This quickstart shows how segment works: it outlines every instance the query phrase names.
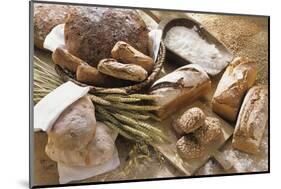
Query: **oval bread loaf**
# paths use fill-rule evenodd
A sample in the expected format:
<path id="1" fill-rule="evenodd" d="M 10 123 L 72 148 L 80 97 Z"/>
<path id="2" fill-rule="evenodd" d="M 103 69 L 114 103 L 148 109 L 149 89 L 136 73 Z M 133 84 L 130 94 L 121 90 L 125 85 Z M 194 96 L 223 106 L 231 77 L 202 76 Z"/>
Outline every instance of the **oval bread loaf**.
<path id="1" fill-rule="evenodd" d="M 212 110 L 218 114 L 222 117 L 230 121 L 235 121 L 237 117 L 238 112 L 244 96 L 249 88 L 253 85 L 256 79 L 257 73 L 257 67 L 256 63 L 246 58 L 238 57 L 233 60 L 226 69 L 220 81 L 219 82 L 216 90 L 212 100 Z"/>
<path id="2" fill-rule="evenodd" d="M 116 43 L 111 52 L 112 57 L 115 59 L 119 60 L 123 63 L 129 64 L 133 64 L 138 65 L 142 67 L 149 73 L 153 70 L 154 65 L 153 60 L 151 57 L 147 56 L 136 49 L 127 43 L 122 41 L 120 41 Z"/>
<path id="3" fill-rule="evenodd" d="M 98 65 L 98 70 L 103 73 L 107 75 L 109 75 L 113 77 L 125 80 L 136 81 L 140 82 L 141 81 L 145 80 L 147 78 L 148 74 L 146 70 L 140 66 L 132 64 L 123 64 L 118 62 L 114 59 L 102 59 Z"/>

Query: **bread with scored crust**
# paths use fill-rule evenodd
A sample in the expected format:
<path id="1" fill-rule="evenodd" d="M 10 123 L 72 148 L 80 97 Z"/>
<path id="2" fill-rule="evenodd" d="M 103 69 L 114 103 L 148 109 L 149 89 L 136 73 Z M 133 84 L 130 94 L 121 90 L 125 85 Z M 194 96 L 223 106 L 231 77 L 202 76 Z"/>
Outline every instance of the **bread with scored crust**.
<path id="1" fill-rule="evenodd" d="M 151 86 L 150 90 L 150 94 L 159 95 L 159 98 L 154 101 L 155 106 L 156 105 L 161 107 L 155 112 L 160 119 L 164 119 L 176 111 L 187 106 L 195 101 L 199 98 L 205 96 L 210 91 L 211 87 L 211 81 L 209 77 L 205 71 L 199 65 L 193 64 L 188 64 L 190 65 L 183 66 L 168 74 L 158 80 Z"/>
<path id="2" fill-rule="evenodd" d="M 256 63 L 246 58 L 239 57 L 234 59 L 227 68 L 218 84 L 217 88 L 214 95 L 212 99 L 212 110 L 222 117 L 230 121 L 235 121 L 237 117 L 238 112 L 243 99 L 247 91 L 254 83 L 256 79 L 257 75 L 257 67 Z"/>
<path id="3" fill-rule="evenodd" d="M 255 86 L 250 89 L 247 94 L 244 100 L 240 110 L 233 136 L 232 146 L 235 148 L 245 152 L 254 154 L 258 152 L 262 137 L 266 127 L 268 118 L 268 86 Z"/>

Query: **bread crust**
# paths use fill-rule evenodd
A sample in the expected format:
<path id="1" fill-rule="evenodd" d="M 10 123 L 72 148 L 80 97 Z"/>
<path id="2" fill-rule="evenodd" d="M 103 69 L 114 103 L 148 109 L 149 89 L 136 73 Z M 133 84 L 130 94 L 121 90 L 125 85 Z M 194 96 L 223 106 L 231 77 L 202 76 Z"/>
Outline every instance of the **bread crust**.
<path id="1" fill-rule="evenodd" d="M 204 96 L 210 91 L 211 87 L 211 81 L 209 77 L 205 71 L 199 66 L 195 64 L 190 64 L 179 68 L 173 72 L 163 77 L 158 80 L 151 86 L 150 90 L 150 94 L 153 94 L 161 96 L 153 102 L 161 108 L 155 112 L 160 119 L 164 119 L 176 111 L 187 106 L 199 98 Z"/>
<path id="2" fill-rule="evenodd" d="M 97 70 L 96 68 L 89 65 L 81 65 L 77 68 L 76 77 L 77 81 L 90 85 L 92 85 L 98 87 L 120 87 L 129 85 L 130 83 L 129 81 L 121 80 L 104 74 Z"/>
<path id="3" fill-rule="evenodd" d="M 140 66 L 132 64 L 123 64 L 118 62 L 114 59 L 102 59 L 98 65 L 98 69 L 101 73 L 112 76 L 113 77 L 125 80 L 134 81 L 138 82 L 143 81 L 147 78 L 148 74 L 146 70 Z"/>
<path id="4" fill-rule="evenodd" d="M 37 2 L 34 6 L 34 14 L 33 18 L 34 26 L 34 42 L 35 46 L 41 49 L 44 49 L 43 45 L 45 38 L 47 35 L 56 25 L 64 23 L 66 19 L 67 15 L 70 11 L 71 10 L 71 6 L 65 5 L 43 4 L 37 4 Z"/>
<path id="5" fill-rule="evenodd" d="M 76 7 L 69 15 L 65 24 L 65 38 L 66 48 L 74 55 L 82 59 L 93 66 L 97 66 L 98 62 L 102 59 L 110 57 L 112 49 L 116 42 L 120 41 L 124 41 L 130 44 L 135 48 L 145 54 L 148 54 L 148 31 L 144 22 L 135 10 L 105 8 L 101 7 Z"/>
<path id="6" fill-rule="evenodd" d="M 196 130 L 195 130 L 194 134 L 195 138 L 199 141 L 199 143 L 203 145 L 207 145 L 215 141 L 221 137 L 222 135 L 221 124 L 219 120 L 219 119 L 212 117 L 206 117 L 205 121 L 203 125 L 203 126 Z"/>
<path id="7" fill-rule="evenodd" d="M 226 69 L 218 85 L 214 95 L 212 99 L 212 110 L 224 118 L 230 121 L 235 121 L 237 117 L 238 112 L 244 96 L 247 91 L 254 83 L 256 79 L 257 75 L 257 67 L 256 63 L 246 58 L 239 57 L 235 59 L 231 63 Z"/>
<path id="8" fill-rule="evenodd" d="M 59 47 L 55 49 L 55 50 L 52 54 L 52 59 L 54 63 L 62 67 L 63 68 L 65 68 L 70 71 L 74 73 L 76 72 L 78 67 L 81 65 L 87 65 L 87 63 L 80 59 L 74 56 L 68 52 L 65 48 Z"/>
<path id="9" fill-rule="evenodd" d="M 191 134 L 192 135 L 187 135 L 182 137 L 177 141 L 176 145 L 177 151 L 182 158 L 187 159 L 194 159 L 199 158 L 203 156 L 205 152 L 205 147 L 199 143 L 198 142 L 195 137 Z"/>
<path id="10" fill-rule="evenodd" d="M 178 133 L 179 131 L 179 134 L 183 133 L 187 134 L 192 132 L 204 125 L 206 116 L 205 115 L 203 111 L 199 108 L 195 107 L 190 109 L 189 109 L 186 111 L 181 115 L 173 122 L 173 126 Z"/>
<path id="11" fill-rule="evenodd" d="M 142 53 L 134 48 L 129 44 L 125 42 L 121 41 L 120 41 L 116 43 L 111 52 L 112 58 L 113 58 L 119 61 L 119 60 L 123 63 L 129 64 L 133 64 L 138 65 L 142 67 L 149 73 L 151 73 L 153 69 L 154 65 L 153 59 L 150 57 Z"/>
<path id="12" fill-rule="evenodd" d="M 263 85 L 264 86 L 256 86 L 251 88 L 248 92 L 244 100 L 240 110 L 235 129 L 232 144 L 233 147 L 242 151 L 253 154 L 257 153 L 261 142 L 262 137 L 266 127 L 268 118 L 268 87 Z"/>

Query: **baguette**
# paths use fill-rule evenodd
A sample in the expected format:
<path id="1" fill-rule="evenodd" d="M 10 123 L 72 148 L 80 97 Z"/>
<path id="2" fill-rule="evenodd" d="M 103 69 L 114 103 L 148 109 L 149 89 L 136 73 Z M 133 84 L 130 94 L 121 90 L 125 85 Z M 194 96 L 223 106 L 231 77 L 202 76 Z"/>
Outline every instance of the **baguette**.
<path id="1" fill-rule="evenodd" d="M 258 152 L 258 149 L 261 142 L 262 137 L 266 127 L 268 118 L 268 90 L 267 86 L 255 86 L 250 89 L 247 94 L 244 100 L 240 110 L 235 129 L 232 144 L 233 147 L 240 150 L 245 152 L 254 154 Z"/>
<path id="2" fill-rule="evenodd" d="M 104 59 L 99 62 L 98 66 L 98 70 L 103 73 L 107 75 L 109 75 L 113 77 L 125 80 L 136 81 L 140 82 L 146 79 L 148 75 L 147 71 L 140 66 L 132 64 L 123 64 L 118 62 L 114 59 L 108 58 L 109 59 Z"/>
<path id="3" fill-rule="evenodd" d="M 138 65 L 142 67 L 149 73 L 151 72 L 154 66 L 153 59 L 137 50 L 133 47 L 127 43 L 123 42 L 124 41 L 120 41 L 116 43 L 111 52 L 112 57 L 115 59 L 119 60 L 123 63 L 129 64 L 133 64 Z"/>
<path id="4" fill-rule="evenodd" d="M 173 72 L 163 77 L 158 80 L 151 86 L 150 90 L 150 94 L 159 95 L 160 97 L 153 102 L 157 105 L 161 107 L 156 111 L 156 115 L 161 119 L 165 119 L 166 118 L 173 113 L 178 110 L 193 102 L 199 98 L 207 94 L 211 88 L 211 83 L 210 79 L 207 74 L 199 65 L 194 64 L 190 64 L 179 68 Z"/>
<path id="5" fill-rule="evenodd" d="M 238 111 L 244 96 L 248 89 L 254 84 L 257 74 L 257 67 L 255 63 L 245 58 L 240 57 L 233 60 L 227 68 L 222 77 L 218 85 L 212 100 L 212 110 L 224 118 L 230 121 L 235 121 L 237 117 Z"/>

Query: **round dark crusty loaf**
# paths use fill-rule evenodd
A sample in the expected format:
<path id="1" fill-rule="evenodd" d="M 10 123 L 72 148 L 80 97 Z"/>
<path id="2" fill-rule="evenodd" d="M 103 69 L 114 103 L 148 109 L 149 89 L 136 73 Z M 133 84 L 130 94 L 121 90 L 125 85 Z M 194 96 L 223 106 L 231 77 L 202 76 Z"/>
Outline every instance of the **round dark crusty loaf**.
<path id="1" fill-rule="evenodd" d="M 82 59 L 91 65 L 96 66 L 101 59 L 108 58 L 111 56 L 111 51 L 117 41 L 123 41 L 128 43 L 138 50 L 145 54 L 148 54 L 148 30 L 144 22 L 135 10 L 117 9 L 97 7 L 76 7 L 68 16 L 65 26 L 65 39 L 66 47 L 70 53 Z"/>
<path id="2" fill-rule="evenodd" d="M 56 25 L 64 23 L 66 19 L 67 15 L 70 10 L 70 6 L 64 5 L 41 4 L 35 4 L 34 7 L 34 15 L 33 19 L 34 23 L 34 42 L 35 46 L 41 49 L 44 49 L 43 45 L 45 38 L 47 35 Z"/>

